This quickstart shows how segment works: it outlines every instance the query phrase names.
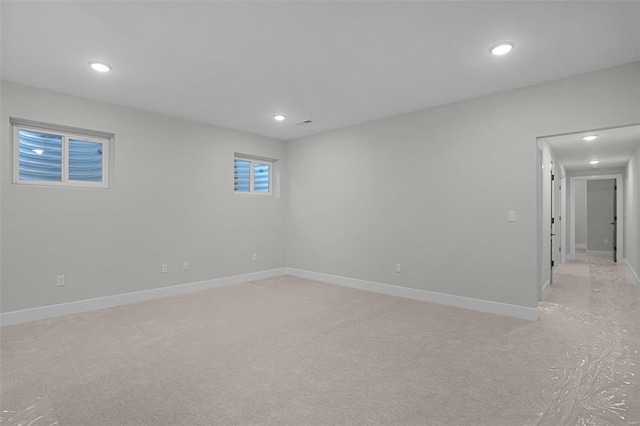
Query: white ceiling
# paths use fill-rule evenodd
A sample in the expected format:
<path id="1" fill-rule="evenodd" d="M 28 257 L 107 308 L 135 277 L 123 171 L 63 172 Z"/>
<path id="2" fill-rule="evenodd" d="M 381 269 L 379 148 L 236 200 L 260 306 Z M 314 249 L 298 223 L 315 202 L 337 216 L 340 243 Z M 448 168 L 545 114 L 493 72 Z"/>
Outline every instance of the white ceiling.
<path id="1" fill-rule="evenodd" d="M 278 2 L 134 1 L 101 2 L 87 1 L 56 2 L 1 1 L 1 76 L 6 80 L 286 140 L 408 112 L 552 80 L 640 60 L 640 2 L 528 2 L 401 2 Z M 487 51 L 496 41 L 513 40 L 517 47 L 506 57 L 494 57 Z M 90 60 L 101 60 L 113 65 L 112 73 L 98 75 L 86 65 Z M 289 118 L 280 124 L 272 119 L 274 113 L 285 113 Z M 297 121 L 312 119 L 313 123 L 296 126 Z"/>
<path id="2" fill-rule="evenodd" d="M 625 167 L 628 161 L 640 145 L 640 125 L 586 132 L 550 137 L 543 139 L 549 144 L 556 160 L 568 170 L 602 169 L 606 168 Z M 598 139 L 586 142 L 581 138 L 588 135 L 597 135 Z M 588 163 L 593 160 L 600 160 L 596 166 Z"/>

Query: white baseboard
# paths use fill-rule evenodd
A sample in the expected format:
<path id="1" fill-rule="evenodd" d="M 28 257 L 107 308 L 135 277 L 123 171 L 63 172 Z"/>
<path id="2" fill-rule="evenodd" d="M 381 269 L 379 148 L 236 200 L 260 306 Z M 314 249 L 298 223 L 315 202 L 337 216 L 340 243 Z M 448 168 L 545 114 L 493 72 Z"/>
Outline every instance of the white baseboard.
<path id="1" fill-rule="evenodd" d="M 586 251 L 586 244 L 577 244 L 576 242 L 575 247 L 577 249 L 585 249 Z"/>
<path id="2" fill-rule="evenodd" d="M 13 324 L 94 310 L 138 302 L 212 288 L 266 278 L 285 274 L 285 267 L 268 270 L 208 280 L 135 292 L 102 297 L 34 308 L 0 314 L 0 325 L 4 326 Z"/>
<path id="3" fill-rule="evenodd" d="M 629 263 L 627 259 L 625 258 L 621 260 L 623 261 L 622 262 L 628 271 L 631 278 L 638 287 L 640 287 L 640 278 L 636 272 Z"/>
<path id="4" fill-rule="evenodd" d="M 613 251 L 593 250 L 588 250 L 587 248 L 587 254 L 593 256 L 606 256 L 613 257 Z"/>
<path id="5" fill-rule="evenodd" d="M 349 287 L 381 293 L 389 295 L 402 297 L 484 312 L 537 321 L 539 317 L 538 309 L 492 301 L 471 298 L 391 285 L 332 275 L 286 267 L 286 274 Z"/>
<path id="6" fill-rule="evenodd" d="M 542 293 L 542 299 L 543 301 L 550 289 L 550 282 L 548 279 L 544 285 L 543 284 Z"/>
<path id="7" fill-rule="evenodd" d="M 552 274 L 553 280 L 555 283 L 559 269 L 559 266 L 555 266 L 552 271 Z"/>
<path id="8" fill-rule="evenodd" d="M 433 292 L 343 277 L 287 267 L 203 281 L 96 298 L 9 312 L 0 314 L 0 325 L 3 326 L 117 306 L 218 287 L 286 274 L 369 291 L 463 308 L 530 320 L 538 320 L 538 312 L 537 308 L 532 308 L 479 299 Z M 549 288 L 548 281 L 543 290 L 543 298 Z"/>

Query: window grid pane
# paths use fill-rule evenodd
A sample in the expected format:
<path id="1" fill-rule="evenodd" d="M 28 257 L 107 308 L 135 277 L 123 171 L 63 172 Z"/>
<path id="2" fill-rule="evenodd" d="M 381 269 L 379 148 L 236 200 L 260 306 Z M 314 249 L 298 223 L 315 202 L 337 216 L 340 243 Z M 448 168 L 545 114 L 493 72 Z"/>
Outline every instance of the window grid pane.
<path id="1" fill-rule="evenodd" d="M 251 163 L 250 161 L 234 159 L 234 192 L 250 192 L 250 179 Z"/>
<path id="2" fill-rule="evenodd" d="M 58 182 L 62 182 L 62 136 L 23 130 L 19 130 L 19 179 L 24 180 Z"/>
<path id="3" fill-rule="evenodd" d="M 79 181 L 102 182 L 102 143 L 74 140 L 69 140 L 69 148 L 68 163 L 69 171 L 69 180 Z"/>
<path id="4" fill-rule="evenodd" d="M 254 163 L 254 191 L 259 192 L 270 192 L 269 182 L 270 184 L 270 166 L 266 164 L 258 163 Z"/>

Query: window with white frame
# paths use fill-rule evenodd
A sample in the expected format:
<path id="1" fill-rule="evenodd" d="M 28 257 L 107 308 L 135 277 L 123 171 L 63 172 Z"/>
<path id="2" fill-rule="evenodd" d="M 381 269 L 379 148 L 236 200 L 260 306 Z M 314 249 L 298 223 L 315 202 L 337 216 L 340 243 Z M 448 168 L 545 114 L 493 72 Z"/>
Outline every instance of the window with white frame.
<path id="1" fill-rule="evenodd" d="M 98 188 L 109 188 L 109 158 L 110 145 L 114 134 L 11 118 L 10 121 L 13 127 L 13 182 L 17 184 Z"/>
<path id="2" fill-rule="evenodd" d="M 274 160 L 268 159 L 264 159 L 238 154 L 234 156 L 234 189 L 235 193 L 246 194 L 252 194 L 273 195 L 273 190 Z"/>

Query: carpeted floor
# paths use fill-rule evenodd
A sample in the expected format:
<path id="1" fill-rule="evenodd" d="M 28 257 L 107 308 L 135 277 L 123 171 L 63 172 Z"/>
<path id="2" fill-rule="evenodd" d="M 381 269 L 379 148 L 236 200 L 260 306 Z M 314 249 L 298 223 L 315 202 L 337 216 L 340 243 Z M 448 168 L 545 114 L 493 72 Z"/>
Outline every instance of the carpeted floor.
<path id="1" fill-rule="evenodd" d="M 2 328 L 0 356 L 1 422 L 8 425 L 151 425 L 274 424 L 307 425 L 357 424 L 414 425 L 640 425 L 640 293 L 621 267 L 603 258 L 583 256 L 561 267 L 558 279 L 541 307 L 541 320 L 532 322 L 426 303 L 285 276 L 119 307 Z"/>

